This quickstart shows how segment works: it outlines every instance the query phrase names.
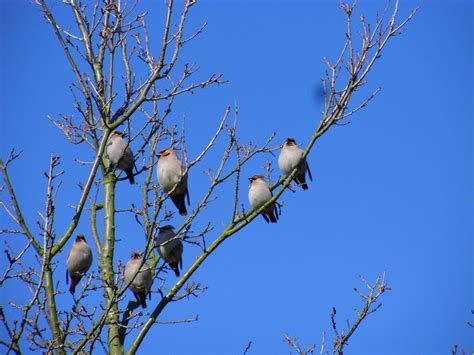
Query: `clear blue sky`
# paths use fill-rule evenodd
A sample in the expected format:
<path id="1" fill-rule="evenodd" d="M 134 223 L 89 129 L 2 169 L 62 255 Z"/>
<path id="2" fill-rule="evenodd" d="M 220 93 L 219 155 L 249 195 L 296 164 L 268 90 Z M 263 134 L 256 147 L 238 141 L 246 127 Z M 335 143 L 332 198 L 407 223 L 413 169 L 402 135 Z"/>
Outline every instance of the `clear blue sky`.
<path id="1" fill-rule="evenodd" d="M 352 288 L 360 285 L 358 274 L 372 280 L 386 269 L 392 291 L 383 296 L 383 307 L 364 322 L 347 347 L 347 354 L 447 354 L 455 343 L 467 351 L 474 351 L 473 330 L 467 326 L 473 303 L 473 42 L 473 6 L 470 1 L 401 2 L 401 16 L 418 4 L 422 7 L 404 35 L 391 42 L 369 77 L 367 91 L 381 85 L 382 93 L 363 111 L 356 115 L 349 126 L 335 128 L 318 141 L 309 159 L 314 179 L 307 192 L 285 193 L 281 219 L 277 225 L 268 225 L 260 218 L 224 244 L 192 278 L 210 287 L 201 298 L 170 304 L 160 319 L 165 321 L 200 315 L 197 323 L 174 325 L 156 325 L 141 348 L 143 355 L 159 349 L 162 354 L 241 354 L 250 339 L 253 343 L 250 354 L 283 354 L 289 351 L 282 339 L 285 332 L 298 337 L 302 345 L 320 343 L 322 330 L 331 340 L 330 309 L 336 306 L 340 326 L 347 319 L 354 320 L 353 308 L 362 306 Z M 183 112 L 188 116 L 188 144 L 191 157 L 202 148 L 228 104 L 239 103 L 241 139 L 261 142 L 275 130 L 280 143 L 289 135 L 306 144 L 320 117 L 321 104 L 314 99 L 314 90 L 324 69 L 321 57 L 335 58 L 344 40 L 345 21 L 336 1 L 290 3 L 285 1 L 235 2 L 203 2 L 190 12 L 190 28 L 197 28 L 205 19 L 210 23 L 205 33 L 183 51 L 183 59 L 200 63 L 199 78 L 221 71 L 231 83 L 177 101 L 171 120 L 179 123 Z M 65 174 L 58 201 L 57 234 L 61 234 L 73 212 L 68 205 L 76 202 L 87 168 L 74 164 L 73 157 L 89 161 L 92 156 L 87 147 L 71 146 L 46 117 L 63 113 L 75 113 L 68 87 L 73 78 L 64 55 L 37 8 L 26 1 L 0 0 L 1 152 L 3 159 L 12 146 L 23 151 L 22 159 L 12 166 L 11 175 L 28 222 L 36 232 L 37 211 L 44 210 L 45 182 L 42 172 L 46 170 L 51 151 L 61 155 Z M 127 260 L 131 249 L 144 239 L 133 219 L 121 214 L 118 219 L 117 259 Z M 206 215 L 216 226 L 213 238 L 229 215 L 229 194 L 225 194 Z M 191 200 L 196 204 L 205 187 L 204 164 L 190 173 Z M 139 188 L 123 181 L 118 188 L 117 206 L 122 209 L 138 198 Z M 372 19 L 379 2 L 362 0 L 358 10 Z M 262 172 L 263 156 L 244 169 L 244 177 Z M 183 267 L 189 266 L 198 252 L 187 246 Z M 0 291 L 3 306 L 16 290 L 7 287 Z M 58 296 L 59 307 L 70 307 L 70 294 Z M 78 227 L 90 237 L 87 214 Z M 63 264 L 55 277 L 65 289 Z M 141 4 L 153 14 L 154 8 L 150 0 Z M 247 186 L 239 194 L 246 204 Z M 11 225 L 2 212 L 1 225 Z M 60 0 L 52 8 L 62 13 Z M 65 253 L 58 257 L 65 264 Z"/>

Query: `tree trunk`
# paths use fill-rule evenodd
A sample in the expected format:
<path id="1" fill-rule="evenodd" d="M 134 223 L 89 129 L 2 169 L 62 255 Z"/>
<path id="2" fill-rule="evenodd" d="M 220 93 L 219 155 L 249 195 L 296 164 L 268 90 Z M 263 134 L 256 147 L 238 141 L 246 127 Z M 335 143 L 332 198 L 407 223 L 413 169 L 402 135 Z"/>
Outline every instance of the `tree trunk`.
<path id="1" fill-rule="evenodd" d="M 119 333 L 119 318 L 117 301 L 114 297 L 117 289 L 114 280 L 114 262 L 113 258 L 114 254 L 115 232 L 115 193 L 116 179 L 113 172 L 105 174 L 103 182 L 104 192 L 104 241 L 100 259 L 101 273 L 103 275 L 104 293 L 107 303 L 109 310 L 107 317 L 109 354 L 124 354 L 123 345 L 120 340 Z"/>
<path id="2" fill-rule="evenodd" d="M 59 326 L 58 315 L 54 293 L 54 284 L 52 272 L 49 259 L 45 267 L 44 282 L 44 286 L 46 291 L 47 303 L 48 315 L 48 319 L 53 335 L 53 343 L 56 350 L 56 354 L 61 355 L 66 355 L 62 342 L 62 334 L 61 330 Z"/>

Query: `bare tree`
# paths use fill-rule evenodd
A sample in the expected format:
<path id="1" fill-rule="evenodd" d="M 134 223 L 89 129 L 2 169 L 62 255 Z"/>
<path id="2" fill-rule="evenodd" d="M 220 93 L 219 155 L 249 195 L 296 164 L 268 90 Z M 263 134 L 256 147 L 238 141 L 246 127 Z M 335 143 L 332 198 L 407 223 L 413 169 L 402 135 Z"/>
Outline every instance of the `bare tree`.
<path id="1" fill-rule="evenodd" d="M 221 74 L 211 74 L 203 81 L 193 81 L 198 65 L 179 61 L 181 49 L 205 30 L 206 22 L 187 36 L 184 28 L 196 0 L 178 2 L 167 0 L 160 47 L 157 51 L 152 48 L 147 21 L 148 13 L 138 10 L 137 4 L 118 0 L 99 0 L 92 6 L 79 0 L 63 0 L 62 5 L 70 11 L 75 21 L 74 25 L 62 24 L 45 0 L 34 0 L 55 35 L 75 76 L 71 89 L 78 115 L 66 114 L 49 119 L 73 145 L 87 144 L 95 154 L 92 163 L 77 160 L 79 164 L 91 166 L 87 180 L 81 184 L 81 193 L 67 227 L 63 230 L 55 226 L 56 197 L 60 175 L 60 156 L 52 155 L 47 174 L 45 208 L 38 223 L 41 234 L 39 238 L 24 218 L 22 208 L 9 175 L 9 166 L 21 155 L 13 150 L 0 164 L 3 180 L 1 205 L 16 227 L 0 229 L 12 239 L 22 234 L 26 237 L 22 250 L 5 249 L 8 262 L 0 280 L 0 286 L 9 281 L 30 294 L 29 302 L 21 304 L 12 299 L 0 308 L 0 316 L 8 338 L 0 341 L 7 351 L 21 353 L 26 343 L 30 349 L 61 354 L 89 352 L 98 347 L 111 354 L 123 354 L 125 337 L 134 339 L 127 353 L 134 354 L 167 305 L 192 295 L 197 297 L 206 289 L 200 283 L 190 281 L 190 277 L 223 242 L 244 228 L 269 206 L 278 201 L 286 190 L 299 187 L 291 184 L 297 169 L 288 176 L 282 176 L 272 184 L 273 198 L 257 210 L 246 209 L 238 197 L 241 186 L 241 168 L 256 156 L 269 154 L 281 147 L 273 142 L 274 133 L 261 145 L 241 142 L 237 133 L 238 110 L 227 106 L 217 121 L 215 132 L 203 145 L 200 153 L 193 157 L 187 155 L 184 123 L 180 126 L 168 124 L 168 120 L 176 98 L 206 87 L 226 83 Z M 347 33 L 341 51 L 334 61 L 324 58 L 327 69 L 322 79 L 325 95 L 324 110 L 311 138 L 304 147 L 304 158 L 310 153 L 316 141 L 333 126 L 348 124 L 347 119 L 368 104 L 380 92 L 379 87 L 362 101 L 350 105 L 352 95 L 366 84 L 368 75 L 388 42 L 402 32 L 415 13 L 416 8 L 403 20 L 398 20 L 398 2 L 389 6 L 370 23 L 362 15 L 359 20 L 358 31 L 354 31 L 352 14 L 356 4 L 341 3 L 340 7 L 347 15 Z M 201 251 L 199 256 L 168 291 L 163 285 L 169 269 L 152 246 L 161 226 L 174 218 L 175 211 L 164 203 L 175 190 L 164 193 L 153 177 L 153 168 L 157 163 L 158 146 L 170 146 L 180 150 L 184 167 L 183 176 L 193 171 L 215 145 L 217 138 L 228 140 L 219 161 L 208 169 L 209 184 L 205 193 L 192 206 L 192 210 L 176 231 L 176 237 Z M 142 266 L 146 261 L 152 270 L 154 282 L 152 292 L 162 297 L 157 301 L 153 300 L 151 313 L 143 313 L 138 302 L 130 301 L 123 307 L 128 283 L 123 280 L 123 266 L 114 264 L 116 234 L 115 217 L 117 213 L 129 213 L 134 217 L 144 237 L 141 244 Z M 99 262 L 99 274 L 88 273 L 71 309 L 61 309 L 56 302 L 57 295 L 66 292 L 58 286 L 55 272 L 59 259 L 81 220 L 88 214 L 94 244 L 94 256 Z M 141 204 L 119 211 L 115 205 L 116 185 L 126 180 L 111 164 L 105 152 L 113 130 L 127 133 L 129 145 L 135 150 L 134 158 L 136 165 L 133 174 L 140 182 Z M 218 236 L 210 241 L 209 232 L 217 228 L 205 213 L 205 208 L 215 199 L 217 187 L 223 184 L 232 185 L 234 202 L 227 212 L 229 223 L 218 232 Z M 363 297 L 366 302 L 353 326 L 346 332 L 337 330 L 334 310 L 332 316 L 335 335 L 335 352 L 339 353 L 365 317 L 374 310 L 373 305 L 386 288 L 384 278 L 378 280 Z M 88 304 L 87 299 L 94 292 L 103 292 L 102 302 L 95 306 Z M 19 316 L 15 319 L 6 319 L 4 307 L 12 307 Z M 98 230 L 98 212 L 103 214 L 103 233 Z M 299 353 L 303 353 L 295 341 L 287 336 L 287 340 Z M 197 224 L 206 226 L 195 232 L 192 227 Z M 198 317 L 180 321 L 192 322 Z"/>
<path id="2" fill-rule="evenodd" d="M 369 315 L 377 311 L 382 305 L 382 303 L 378 302 L 381 295 L 390 289 L 388 287 L 385 278 L 385 272 L 380 276 L 378 276 L 374 284 L 370 284 L 364 277 L 360 277 L 367 291 L 361 291 L 357 288 L 353 289 L 360 297 L 364 303 L 361 309 L 356 310 L 357 319 L 351 324 L 349 320 L 346 320 L 347 330 L 339 329 L 336 322 L 336 309 L 334 306 L 330 314 L 332 327 L 334 334 L 332 354 L 342 355 L 345 346 L 348 345 L 348 342 L 351 337 L 359 327 L 363 320 Z M 305 355 L 314 354 L 317 346 L 313 345 L 308 346 L 305 351 L 302 349 L 296 338 L 292 338 L 287 334 L 285 334 L 284 338 L 287 344 L 299 355 Z M 326 335 L 323 331 L 319 354 L 330 353 L 326 348 Z"/>

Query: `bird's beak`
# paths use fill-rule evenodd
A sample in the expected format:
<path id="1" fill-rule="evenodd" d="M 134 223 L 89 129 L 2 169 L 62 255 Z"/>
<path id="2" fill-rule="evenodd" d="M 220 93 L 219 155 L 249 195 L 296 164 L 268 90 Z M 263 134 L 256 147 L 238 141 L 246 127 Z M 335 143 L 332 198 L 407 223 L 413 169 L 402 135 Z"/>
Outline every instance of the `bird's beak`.
<path id="1" fill-rule="evenodd" d="M 253 178 L 248 178 L 248 179 L 251 184 L 253 180 L 251 179 Z"/>

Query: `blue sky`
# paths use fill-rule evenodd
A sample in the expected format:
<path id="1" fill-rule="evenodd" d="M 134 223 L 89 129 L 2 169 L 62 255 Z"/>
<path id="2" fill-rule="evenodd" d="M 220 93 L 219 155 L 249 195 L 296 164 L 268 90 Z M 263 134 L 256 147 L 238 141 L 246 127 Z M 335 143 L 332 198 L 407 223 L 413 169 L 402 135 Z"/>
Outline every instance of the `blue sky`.
<path id="1" fill-rule="evenodd" d="M 385 269 L 391 291 L 382 297 L 383 307 L 364 322 L 347 347 L 347 354 L 447 354 L 455 343 L 467 351 L 474 351 L 473 332 L 467 325 L 473 305 L 473 123 L 473 6 L 470 1 L 402 2 L 401 16 L 418 4 L 422 7 L 405 33 L 389 44 L 370 76 L 364 94 L 381 85 L 381 93 L 367 108 L 353 117 L 349 126 L 334 127 L 318 141 L 308 160 L 314 177 L 308 191 L 283 194 L 284 207 L 278 225 L 268 225 L 260 218 L 223 244 L 192 278 L 210 287 L 203 296 L 172 304 L 162 313 L 162 321 L 199 316 L 198 323 L 155 326 L 141 348 L 143 354 L 152 353 L 158 345 L 162 354 L 240 354 L 251 339 L 251 354 L 288 354 L 283 338 L 284 332 L 299 338 L 301 345 L 320 344 L 323 330 L 331 340 L 330 310 L 336 306 L 339 324 L 355 319 L 353 309 L 362 305 L 352 288 L 361 286 L 357 275 L 363 275 L 372 281 Z M 197 28 L 205 19 L 210 23 L 204 33 L 182 51 L 183 60 L 200 63 L 199 79 L 216 72 L 223 73 L 230 83 L 178 100 L 170 119 L 177 124 L 186 112 L 189 154 L 196 155 L 205 145 L 227 105 L 239 105 L 239 137 L 244 141 L 262 142 L 275 130 L 279 144 L 289 135 L 306 144 L 320 118 L 321 104 L 313 96 L 324 70 L 323 56 L 335 59 L 344 41 L 345 19 L 335 2 L 203 2 L 190 11 L 190 28 Z M 35 231 L 39 211 L 43 210 L 46 182 L 43 176 L 51 151 L 61 155 L 65 174 L 58 200 L 57 234 L 61 234 L 73 212 L 69 206 L 79 197 L 78 183 L 84 180 L 88 167 L 78 166 L 72 159 L 92 160 L 92 152 L 86 147 L 71 146 L 46 117 L 75 112 L 68 87 L 73 77 L 62 51 L 36 7 L 26 2 L 0 0 L 0 41 L 2 159 L 12 147 L 23 151 L 22 159 L 13 164 L 10 172 L 27 220 Z M 118 242 L 116 259 L 127 260 L 131 249 L 143 238 L 133 218 L 120 214 L 117 227 Z M 230 184 L 201 222 L 214 221 L 213 239 L 229 216 Z M 190 173 L 191 202 L 195 204 L 206 188 L 205 164 L 216 165 L 215 154 Z M 124 182 L 118 185 L 117 206 L 125 208 L 138 197 L 139 188 Z M 262 172 L 266 157 L 261 156 L 243 170 L 244 177 Z M 358 9 L 371 19 L 380 6 L 374 1 L 362 1 Z M 183 267 L 190 265 L 198 252 L 187 246 Z M 14 288 L 4 287 L 1 291 L 2 305 L 11 298 Z M 68 294 L 57 297 L 60 307 L 70 307 L 71 301 Z M 90 236 L 87 214 L 77 228 Z M 141 6 L 157 16 L 151 1 L 143 1 Z M 65 288 L 63 264 L 55 278 Z M 58 0 L 52 7 L 68 21 Z M 247 205 L 247 185 L 240 192 L 241 201 Z M 11 225 L 2 212 L 1 225 Z M 14 237 L 7 237 L 14 247 L 20 246 Z M 172 286 L 173 277 L 168 277 L 167 288 Z M 277 166 L 271 178 L 278 179 Z M 65 252 L 58 259 L 65 262 Z"/>

